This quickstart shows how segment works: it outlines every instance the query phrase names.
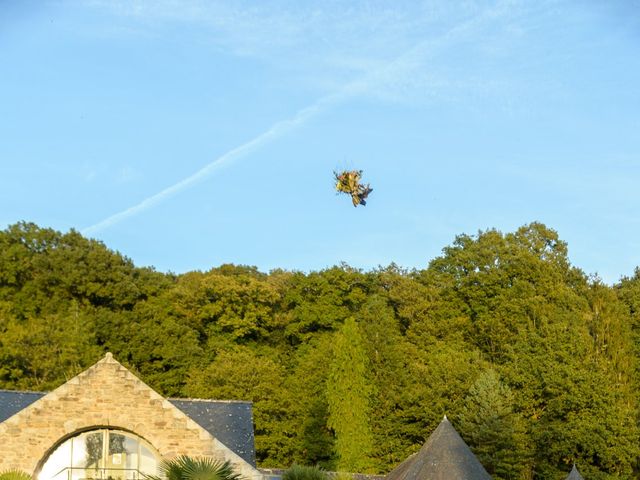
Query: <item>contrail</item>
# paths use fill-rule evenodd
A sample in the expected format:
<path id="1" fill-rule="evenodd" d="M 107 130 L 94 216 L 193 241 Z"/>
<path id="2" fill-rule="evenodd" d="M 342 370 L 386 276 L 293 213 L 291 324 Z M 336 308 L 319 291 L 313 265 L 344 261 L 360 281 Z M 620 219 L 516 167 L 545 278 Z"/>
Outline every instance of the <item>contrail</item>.
<path id="1" fill-rule="evenodd" d="M 208 164 L 197 172 L 173 185 L 145 199 L 136 205 L 113 215 L 95 224 L 81 230 L 82 235 L 88 235 L 105 229 L 125 219 L 152 207 L 162 201 L 189 187 L 208 176 L 215 171 L 233 162 L 246 155 L 272 140 L 277 138 L 294 129 L 322 111 L 329 105 L 339 100 L 344 95 L 339 93 L 323 97 L 311 105 L 297 112 L 292 118 L 280 121 L 267 130 L 246 143 L 227 152 Z"/>
<path id="2" fill-rule="evenodd" d="M 416 57 L 424 57 L 427 47 L 432 51 L 443 47 L 469 31 L 473 27 L 501 14 L 500 8 L 486 11 L 481 15 L 455 26 L 439 38 L 420 42 L 381 68 L 375 69 L 358 81 L 351 82 L 335 93 L 324 96 L 311 105 L 298 111 L 293 117 L 278 122 L 264 132 L 245 143 L 231 150 L 214 160 L 192 175 L 124 210 L 80 231 L 84 236 L 103 230 L 156 205 L 163 200 L 172 196 L 200 181 L 222 167 L 229 165 L 269 142 L 293 130 L 332 105 L 371 89 L 377 84 L 391 83 L 396 77 L 406 75 L 405 69 L 417 66 Z"/>

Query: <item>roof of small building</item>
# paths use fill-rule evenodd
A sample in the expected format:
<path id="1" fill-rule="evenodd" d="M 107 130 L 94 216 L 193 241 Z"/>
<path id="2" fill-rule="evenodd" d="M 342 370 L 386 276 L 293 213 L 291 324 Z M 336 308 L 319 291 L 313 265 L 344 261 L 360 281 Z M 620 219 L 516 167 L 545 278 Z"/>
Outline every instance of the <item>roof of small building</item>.
<path id="1" fill-rule="evenodd" d="M 479 461 L 445 416 L 439 425 L 420 450 L 408 458 L 387 475 L 386 480 L 490 480 L 491 478 Z"/>
<path id="2" fill-rule="evenodd" d="M 251 402 L 190 399 L 168 399 L 173 405 L 183 412 L 221 442 L 255 468 L 256 462 L 254 440 L 252 408 Z M 0 424 L 47 394 L 43 392 L 0 390 Z"/>
<path id="3" fill-rule="evenodd" d="M 575 462 L 572 469 L 572 470 L 566 478 L 566 480 L 585 480 L 579 472 L 575 464 Z"/>

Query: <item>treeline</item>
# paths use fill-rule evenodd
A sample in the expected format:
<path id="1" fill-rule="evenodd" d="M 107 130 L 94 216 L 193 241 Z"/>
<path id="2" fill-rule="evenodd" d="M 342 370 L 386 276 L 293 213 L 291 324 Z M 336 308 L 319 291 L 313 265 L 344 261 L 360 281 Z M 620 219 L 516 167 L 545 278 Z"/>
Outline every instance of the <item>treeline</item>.
<path id="1" fill-rule="evenodd" d="M 587 479 L 638 478 L 640 451 L 638 366 L 640 309 L 640 270 L 611 287 L 573 267 L 567 259 L 567 245 L 549 228 L 535 222 L 507 235 L 494 230 L 460 236 L 423 270 L 406 271 L 394 265 L 365 272 L 342 265 L 309 274 L 278 270 L 265 274 L 252 267 L 225 265 L 207 271 L 173 275 L 135 266 L 129 259 L 74 231 L 64 234 L 28 223 L 17 223 L 0 232 L 0 389 L 50 390 L 98 360 L 107 351 L 166 396 L 253 400 L 258 461 L 263 467 L 285 467 L 295 463 L 349 471 L 384 473 L 415 452 L 446 413 L 495 479 L 562 479 L 575 461 Z"/>

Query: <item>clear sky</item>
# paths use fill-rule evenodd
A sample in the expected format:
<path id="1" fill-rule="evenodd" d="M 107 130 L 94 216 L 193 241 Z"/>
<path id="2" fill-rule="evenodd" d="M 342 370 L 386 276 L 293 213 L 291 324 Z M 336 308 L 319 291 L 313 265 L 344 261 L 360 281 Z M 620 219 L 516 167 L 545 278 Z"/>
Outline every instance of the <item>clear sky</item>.
<path id="1" fill-rule="evenodd" d="M 133 259 L 139 265 L 177 273 L 231 263 L 309 271 L 345 262 L 365 270 L 394 262 L 406 268 L 423 267 L 459 234 L 494 228 L 507 232 L 537 220 L 560 232 L 575 265 L 612 283 L 640 264 L 640 1 L 456 1 L 262 0 L 250 1 L 148 0 L 2 0 L 0 8 L 0 228 L 22 220 L 63 231 L 74 228 Z M 348 198 L 334 194 L 332 170 L 361 168 L 374 190 L 366 207 L 353 208 Z"/>

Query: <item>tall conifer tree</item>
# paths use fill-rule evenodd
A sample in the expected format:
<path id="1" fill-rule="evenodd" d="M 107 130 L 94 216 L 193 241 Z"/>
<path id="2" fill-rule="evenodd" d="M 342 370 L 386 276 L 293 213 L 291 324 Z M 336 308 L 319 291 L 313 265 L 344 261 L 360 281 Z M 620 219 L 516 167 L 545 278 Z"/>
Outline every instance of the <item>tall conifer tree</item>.
<path id="1" fill-rule="evenodd" d="M 335 445 L 337 460 L 337 468 L 342 471 L 355 472 L 370 472 L 372 468 L 371 456 L 373 449 L 373 437 L 370 422 L 370 400 L 372 393 L 371 385 L 367 378 L 368 362 L 358 326 L 353 318 L 348 318 L 336 335 L 334 346 L 334 354 L 327 383 L 327 394 L 329 410 L 328 426 L 333 430 L 336 438 Z"/>
<path id="2" fill-rule="evenodd" d="M 513 410 L 513 395 L 510 388 L 502 383 L 494 370 L 487 370 L 481 374 L 469 391 L 459 417 L 461 432 L 483 465 L 494 479 L 516 479 L 530 478 L 531 459 L 526 436 L 526 426 L 522 417 Z"/>

